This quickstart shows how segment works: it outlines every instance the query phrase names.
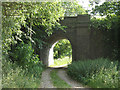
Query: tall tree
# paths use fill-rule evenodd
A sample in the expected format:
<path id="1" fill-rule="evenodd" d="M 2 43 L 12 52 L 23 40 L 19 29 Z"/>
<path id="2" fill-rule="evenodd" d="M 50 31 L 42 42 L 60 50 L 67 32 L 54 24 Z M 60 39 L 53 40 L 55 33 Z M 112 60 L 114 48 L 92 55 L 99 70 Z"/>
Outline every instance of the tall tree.
<path id="1" fill-rule="evenodd" d="M 3 52 L 7 54 L 7 50 L 10 50 L 10 45 L 12 44 L 16 44 L 18 40 L 19 41 L 22 41 L 22 37 L 24 37 L 28 39 L 33 42 L 32 37 L 31 37 L 34 32 L 32 27 L 35 25 L 41 25 L 45 27 L 46 27 L 45 30 L 47 33 L 47 34 L 51 34 L 52 32 L 52 27 L 56 26 L 54 25 L 56 24 L 60 24 L 57 22 L 61 19 L 60 18 L 64 16 L 64 11 L 62 7 L 61 6 L 60 2 L 2 2 L 2 14 L 3 12 L 2 19 L 2 30 L 3 48 Z M 23 30 L 22 32 L 21 28 L 23 25 L 25 28 L 24 32 Z"/>

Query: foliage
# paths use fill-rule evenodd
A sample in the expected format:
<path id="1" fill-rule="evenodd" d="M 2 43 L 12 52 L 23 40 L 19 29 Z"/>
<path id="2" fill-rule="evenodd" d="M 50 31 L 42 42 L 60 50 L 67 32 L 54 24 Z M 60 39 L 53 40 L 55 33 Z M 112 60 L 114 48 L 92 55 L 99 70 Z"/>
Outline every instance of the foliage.
<path id="1" fill-rule="evenodd" d="M 113 15 L 118 15 L 116 16 L 120 15 L 120 1 L 116 2 L 110 1 L 112 2 L 105 2 L 101 5 L 100 6 L 96 5 L 95 8 L 95 10 L 94 8 L 92 12 L 94 15 L 99 14 L 101 15 L 99 16 L 104 16 L 104 15 L 108 16 L 112 14 Z"/>
<path id="2" fill-rule="evenodd" d="M 24 67 L 22 68 L 27 68 L 29 73 L 33 73 L 33 74 L 34 76 L 39 77 L 39 75 L 43 70 L 43 69 L 39 67 L 43 67 L 42 63 L 39 58 L 38 55 L 34 54 L 34 51 L 30 43 L 28 44 L 26 44 L 22 42 L 23 43 L 21 43 L 15 48 L 14 49 L 10 54 L 10 55 L 12 59 L 12 61 L 14 61 L 15 63 L 15 60 L 17 65 Z M 33 72 L 38 72 L 36 73 Z"/>
<path id="3" fill-rule="evenodd" d="M 93 34 L 95 37 L 98 36 L 98 35 L 101 36 L 102 40 L 104 43 L 104 50 L 106 53 L 107 54 L 108 52 L 108 55 L 105 55 L 113 59 L 114 60 L 118 60 L 120 58 L 119 55 L 119 40 L 120 38 L 119 38 L 120 20 L 120 8 L 119 10 L 120 5 L 120 1 L 116 2 L 112 2 L 112 1 L 110 2 L 104 2 L 102 5 L 98 6 L 99 5 L 95 6 L 95 7 L 92 12 L 92 14 L 96 15 L 97 14 L 101 16 L 103 16 L 106 18 L 95 18 L 95 17 L 91 19 L 91 21 L 90 28 L 93 33 Z M 99 35 L 100 34 L 101 32 L 101 35 Z"/>
<path id="4" fill-rule="evenodd" d="M 107 87 L 112 88 L 118 88 L 119 85 L 118 84 L 119 80 L 118 82 L 118 72 L 116 68 L 116 67 L 111 68 L 113 69 L 104 69 L 106 70 L 101 69 L 100 72 L 95 75 L 92 75 L 91 78 L 88 79 L 89 83 L 88 81 L 88 85 L 94 88 L 102 88 L 100 87 L 105 88 L 109 88 Z"/>
<path id="5" fill-rule="evenodd" d="M 69 88 L 72 87 L 65 82 L 66 81 L 61 80 L 61 79 L 57 74 L 57 70 L 52 70 L 50 73 L 51 79 L 53 83 L 54 86 L 58 88 Z"/>
<path id="6" fill-rule="evenodd" d="M 39 87 L 41 72 L 42 74 L 43 69 L 42 65 L 36 64 L 38 65 L 34 65 L 34 67 L 28 68 L 24 68 L 20 66 L 18 66 L 18 64 L 10 62 L 7 58 L 7 60 L 4 58 L 2 62 L 2 87 L 5 88 L 37 88 Z"/>
<path id="7" fill-rule="evenodd" d="M 90 85 L 91 87 L 108 88 L 117 88 L 118 86 L 117 87 L 118 83 L 118 73 L 117 66 L 118 62 L 113 62 L 107 59 L 101 58 L 93 60 L 86 60 L 75 62 L 74 62 L 70 65 L 68 67 L 67 73 L 74 79 L 87 85 Z"/>
<path id="8" fill-rule="evenodd" d="M 72 49 L 71 45 L 69 41 L 65 39 L 61 40 L 60 39 L 56 45 L 55 44 L 54 51 L 54 58 L 57 58 L 55 59 L 60 58 L 65 58 L 63 57 L 67 56 L 71 57 L 72 53 Z"/>
<path id="9" fill-rule="evenodd" d="M 2 27 L 3 45 L 3 53 L 8 55 L 7 50 L 10 50 L 11 48 L 10 46 L 17 43 L 18 41 L 22 41 L 22 39 L 23 37 L 33 42 L 32 35 L 34 32 L 32 27 L 35 25 L 41 25 L 45 27 L 46 27 L 45 30 L 47 34 L 51 34 L 52 32 L 52 27 L 56 26 L 54 25 L 56 24 L 60 24 L 57 22 L 61 19 L 60 18 L 64 16 L 64 11 L 59 2 L 3 2 L 2 5 L 3 8 L 2 13 L 3 13 L 2 18 Z M 25 30 L 21 30 L 22 26 L 25 27 Z"/>
<path id="10" fill-rule="evenodd" d="M 16 46 L 18 47 L 12 46 L 16 48 L 12 49 L 11 53 L 10 51 L 10 56 L 12 57 L 13 61 L 17 61 L 19 65 L 23 65 L 22 66 L 26 65 L 27 66 L 31 64 L 32 63 L 38 63 L 39 61 L 39 59 L 37 55 L 34 55 L 34 51 L 30 43 L 28 44 L 26 44 L 22 42 L 18 45 Z"/>
<path id="11" fill-rule="evenodd" d="M 84 8 L 81 8 L 83 7 L 79 5 L 77 0 L 73 0 L 72 2 L 62 2 L 62 6 L 65 10 L 65 16 L 76 16 L 82 14 L 86 14 L 86 12 Z"/>

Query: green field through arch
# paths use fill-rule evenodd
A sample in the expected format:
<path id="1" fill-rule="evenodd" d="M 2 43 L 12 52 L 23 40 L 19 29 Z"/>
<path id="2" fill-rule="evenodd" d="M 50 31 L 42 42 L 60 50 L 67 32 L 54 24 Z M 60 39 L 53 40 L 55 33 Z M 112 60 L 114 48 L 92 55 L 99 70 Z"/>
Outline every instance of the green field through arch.
<path id="1" fill-rule="evenodd" d="M 67 65 L 71 64 L 72 60 L 72 47 L 70 41 L 66 39 L 60 39 L 62 40 L 57 40 L 59 41 L 55 42 L 55 44 L 53 48 L 53 54 L 54 60 L 54 64 L 53 64 L 48 67 L 55 67 L 53 68 L 62 67 L 67 67 Z"/>

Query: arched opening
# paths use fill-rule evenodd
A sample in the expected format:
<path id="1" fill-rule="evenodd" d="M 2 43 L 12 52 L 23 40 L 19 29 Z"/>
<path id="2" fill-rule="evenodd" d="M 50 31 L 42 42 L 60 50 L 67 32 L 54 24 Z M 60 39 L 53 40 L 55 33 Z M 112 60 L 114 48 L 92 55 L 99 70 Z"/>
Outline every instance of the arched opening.
<path id="1" fill-rule="evenodd" d="M 60 67 L 67 67 L 67 65 L 71 64 L 72 60 L 72 47 L 70 41 L 66 39 L 61 39 L 57 41 L 52 45 L 52 46 L 49 51 L 49 57 L 48 61 L 49 59 L 48 64 L 49 62 L 48 66 L 51 67 L 57 68 Z"/>

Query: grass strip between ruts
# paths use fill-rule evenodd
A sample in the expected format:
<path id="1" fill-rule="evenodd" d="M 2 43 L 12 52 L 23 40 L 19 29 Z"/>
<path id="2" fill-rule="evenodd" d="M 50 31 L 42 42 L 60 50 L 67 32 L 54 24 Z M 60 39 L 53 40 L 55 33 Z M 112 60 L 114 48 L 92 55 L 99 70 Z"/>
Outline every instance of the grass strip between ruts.
<path id="1" fill-rule="evenodd" d="M 70 88 L 72 87 L 68 84 L 57 75 L 57 70 L 52 70 L 50 73 L 51 80 L 53 84 L 56 88 Z"/>

